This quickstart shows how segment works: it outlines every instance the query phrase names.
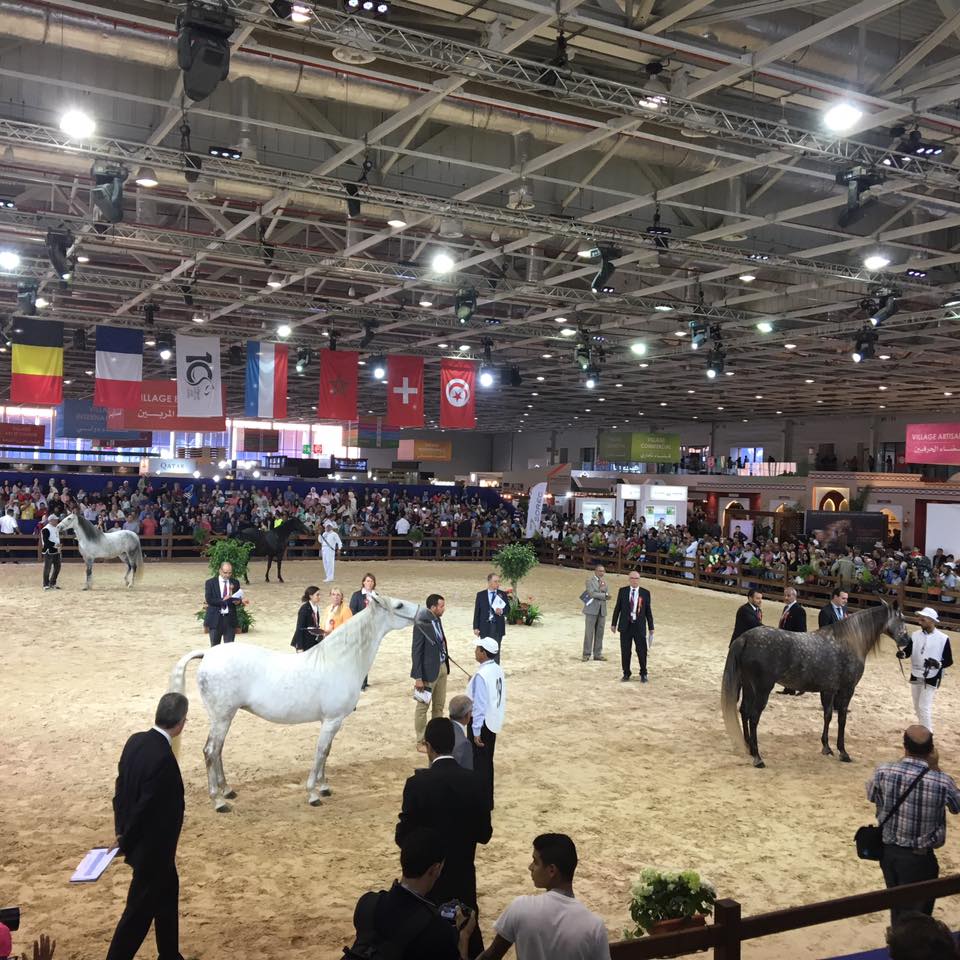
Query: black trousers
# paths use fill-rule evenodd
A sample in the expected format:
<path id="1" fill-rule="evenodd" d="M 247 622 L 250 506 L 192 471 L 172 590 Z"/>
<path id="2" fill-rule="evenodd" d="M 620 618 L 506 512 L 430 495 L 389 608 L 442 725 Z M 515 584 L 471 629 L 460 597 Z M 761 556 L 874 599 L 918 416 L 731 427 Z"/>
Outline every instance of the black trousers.
<path id="1" fill-rule="evenodd" d="M 478 774 L 483 782 L 488 785 L 491 811 L 494 807 L 494 757 L 496 741 L 496 734 L 488 729 L 484 722 L 481 730 L 480 739 L 484 744 L 482 748 L 473 743 L 473 752 L 474 772 Z"/>
<path id="2" fill-rule="evenodd" d="M 57 554 L 45 554 L 43 566 L 43 586 L 55 586 L 61 569 L 61 557 L 58 552 Z"/>
<path id="3" fill-rule="evenodd" d="M 907 848 L 884 844 L 880 862 L 885 884 L 887 888 L 935 879 L 939 876 L 939 864 L 933 849 L 918 854 Z M 906 912 L 918 911 L 932 916 L 935 900 L 913 903 L 891 908 L 891 922 L 895 924 L 900 916 Z"/>
<path id="4" fill-rule="evenodd" d="M 226 643 L 234 642 L 235 637 L 236 627 L 225 620 L 220 619 L 217 625 L 208 629 L 209 638 L 211 646 L 216 646 L 222 641 Z"/>
<path id="5" fill-rule="evenodd" d="M 179 950 L 179 924 L 178 913 L 179 881 L 175 863 L 171 861 L 167 865 L 134 867 L 126 904 L 113 936 L 106 960 L 134 960 L 153 922 L 159 960 L 183 960 Z"/>
<path id="6" fill-rule="evenodd" d="M 622 669 L 623 675 L 627 677 L 631 676 L 632 648 L 636 649 L 641 677 L 647 675 L 647 651 L 646 632 L 643 624 L 628 623 L 626 631 L 620 631 L 620 642 Z"/>

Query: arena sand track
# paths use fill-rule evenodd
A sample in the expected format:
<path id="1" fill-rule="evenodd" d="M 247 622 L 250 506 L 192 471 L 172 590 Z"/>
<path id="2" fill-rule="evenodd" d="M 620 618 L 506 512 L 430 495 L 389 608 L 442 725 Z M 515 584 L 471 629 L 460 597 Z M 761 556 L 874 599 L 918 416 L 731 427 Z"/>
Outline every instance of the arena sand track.
<path id="1" fill-rule="evenodd" d="M 910 696 L 886 639 L 881 659 L 871 659 L 852 705 L 848 734 L 849 766 L 819 755 L 819 699 L 774 697 L 759 730 L 768 769 L 758 772 L 728 744 L 719 711 L 719 681 L 738 598 L 650 581 L 658 626 L 649 685 L 622 684 L 614 644 L 607 663 L 580 663 L 582 620 L 578 601 L 583 573 L 540 566 L 521 588 L 546 607 L 542 625 L 509 630 L 504 660 L 509 684 L 508 724 L 498 744 L 494 837 L 476 856 L 485 934 L 512 896 L 532 891 L 527 872 L 531 838 L 540 831 L 567 831 L 576 839 L 582 861 L 576 884 L 579 897 L 604 917 L 615 939 L 626 921 L 630 879 L 645 865 L 698 868 L 751 913 L 880 887 L 879 866 L 856 861 L 851 837 L 872 816 L 862 786 L 874 763 L 896 756 L 900 733 L 910 717 Z M 0 651 L 6 713 L 0 737 L 0 905 L 23 905 L 19 948 L 44 930 L 58 940 L 58 958 L 103 957 L 126 892 L 130 871 L 118 863 L 97 884 L 71 888 L 66 881 L 85 849 L 112 838 L 111 799 L 117 759 L 128 733 L 147 728 L 172 665 L 182 653 L 207 644 L 193 616 L 202 595 L 203 566 L 148 563 L 144 582 L 128 593 L 117 564 L 95 566 L 95 592 L 81 593 L 82 566 L 65 565 L 60 593 L 41 593 L 38 565 L 0 567 L 4 636 Z M 408 631 L 389 634 L 371 672 L 372 685 L 336 739 L 327 771 L 335 794 L 317 809 L 307 806 L 304 785 L 319 725 L 280 728 L 241 712 L 233 726 L 224 753 L 229 782 L 240 792 L 233 814 L 217 816 L 208 801 L 202 755 L 207 723 L 190 665 L 187 691 L 193 701 L 181 758 L 188 810 L 180 845 L 181 941 L 185 956 L 210 960 L 256 956 L 302 960 L 337 957 L 352 935 L 352 907 L 361 891 L 388 885 L 399 869 L 393 834 L 404 779 L 422 759 L 413 749 Z M 351 591 L 369 567 L 385 593 L 420 602 L 433 589 L 447 596 L 445 624 L 454 657 L 470 666 L 472 601 L 488 568 L 476 563 L 339 563 L 338 582 Z M 287 652 L 302 588 L 322 580 L 319 560 L 286 564 L 287 583 L 265 585 L 257 562 L 249 592 L 257 622 L 251 642 Z M 746 945 L 745 957 L 823 957 L 882 943 L 885 917 L 876 916 Z M 936 706 L 941 731 L 958 729 L 957 674 L 949 677 Z M 952 819 L 941 861 L 943 872 L 960 870 L 960 823 Z M 945 770 L 960 771 L 955 737 L 943 736 L 940 745 Z M 937 912 L 957 927 L 960 908 L 948 904 Z M 465 679 L 454 671 L 450 693 L 462 691 Z M 152 937 L 141 953 L 153 956 Z"/>

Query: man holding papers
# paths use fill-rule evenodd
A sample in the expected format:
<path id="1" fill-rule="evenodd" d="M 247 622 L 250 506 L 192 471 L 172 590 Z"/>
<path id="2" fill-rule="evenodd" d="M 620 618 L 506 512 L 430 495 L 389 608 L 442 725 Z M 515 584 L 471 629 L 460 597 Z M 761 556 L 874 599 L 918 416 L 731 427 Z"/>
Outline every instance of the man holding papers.
<path id="1" fill-rule="evenodd" d="M 500 663 L 500 655 L 505 634 L 506 620 L 506 612 L 508 601 L 507 595 L 500 589 L 500 576 L 494 572 L 487 575 L 487 588 L 478 592 L 476 596 L 473 623 L 473 632 L 476 637 L 487 637 L 497 640 L 499 650 L 494 657 L 496 662 Z"/>
<path id="2" fill-rule="evenodd" d="M 106 960 L 134 960 L 153 922 L 159 960 L 183 960 L 179 950 L 178 902 L 179 886 L 175 857 L 184 815 L 184 788 L 179 767 L 172 750 L 172 738 L 181 734 L 187 718 L 188 700 L 181 693 L 167 693 L 159 700 L 154 726 L 150 731 L 134 734 L 128 739 L 120 759 L 113 803 L 118 847 L 133 870 L 126 906 L 115 931 Z"/>
<path id="3" fill-rule="evenodd" d="M 219 575 L 205 581 L 205 595 L 206 611 L 204 619 L 204 626 L 208 631 L 211 646 L 218 645 L 221 641 L 229 643 L 234 641 L 237 624 L 237 604 L 246 604 L 239 581 L 232 576 L 232 564 L 226 561 L 220 565 Z"/>

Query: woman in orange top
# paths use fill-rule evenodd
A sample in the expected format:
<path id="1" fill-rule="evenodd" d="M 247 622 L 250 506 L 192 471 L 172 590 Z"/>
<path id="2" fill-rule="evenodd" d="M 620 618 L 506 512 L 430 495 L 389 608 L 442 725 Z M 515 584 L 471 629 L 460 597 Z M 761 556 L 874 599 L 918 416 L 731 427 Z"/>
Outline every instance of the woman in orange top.
<path id="1" fill-rule="evenodd" d="M 353 613 L 344 601 L 343 591 L 337 587 L 333 587 L 330 592 L 330 603 L 323 616 L 323 628 L 326 635 L 353 617 Z"/>

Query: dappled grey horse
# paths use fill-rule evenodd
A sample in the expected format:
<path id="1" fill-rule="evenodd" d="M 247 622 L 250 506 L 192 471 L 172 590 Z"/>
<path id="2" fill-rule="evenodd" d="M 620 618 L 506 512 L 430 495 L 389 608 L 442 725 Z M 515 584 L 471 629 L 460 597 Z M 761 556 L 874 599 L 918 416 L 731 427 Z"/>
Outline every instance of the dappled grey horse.
<path id="1" fill-rule="evenodd" d="M 61 535 L 67 532 L 73 532 L 77 538 L 79 551 L 85 563 L 86 575 L 84 590 L 91 590 L 93 565 L 95 560 L 121 558 L 127 566 L 123 582 L 130 588 L 143 574 L 143 556 L 139 536 L 131 530 L 116 529 L 105 532 L 100 530 L 78 513 L 68 513 L 59 523 L 59 531 Z"/>
<path id="2" fill-rule="evenodd" d="M 850 615 L 840 622 L 810 633 L 799 633 L 763 626 L 750 629 L 730 644 L 723 677 L 721 703 L 727 731 L 736 747 L 745 744 L 756 767 L 764 767 L 757 740 L 758 723 L 773 688 L 778 682 L 791 689 L 803 692 L 820 692 L 823 711 L 822 754 L 833 755 L 829 742 L 829 729 L 835 709 L 838 716 L 837 750 L 841 761 L 850 762 L 844 743 L 848 705 L 862 675 L 867 654 L 875 649 L 885 632 L 900 646 L 908 639 L 898 603 L 882 603 Z M 742 731 L 737 719 L 738 701 Z"/>

